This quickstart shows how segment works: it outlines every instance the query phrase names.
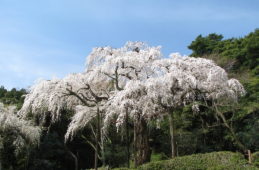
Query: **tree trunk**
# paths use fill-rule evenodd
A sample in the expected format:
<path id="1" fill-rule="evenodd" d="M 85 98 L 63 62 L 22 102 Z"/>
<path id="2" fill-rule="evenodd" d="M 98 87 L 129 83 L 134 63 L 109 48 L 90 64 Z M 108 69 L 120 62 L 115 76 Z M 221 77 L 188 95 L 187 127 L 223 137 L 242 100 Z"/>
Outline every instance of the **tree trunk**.
<path id="1" fill-rule="evenodd" d="M 169 118 L 170 126 L 169 124 L 170 128 L 171 141 L 172 155 L 172 159 L 176 158 L 175 157 L 175 152 L 174 137 L 174 123 L 173 112 L 171 109 L 169 112 Z"/>
<path id="2" fill-rule="evenodd" d="M 3 146 L 1 135 L 0 136 L 0 170 L 3 170 L 2 160 L 3 154 L 2 155 L 3 148 L 2 150 Z"/>
<path id="3" fill-rule="evenodd" d="M 96 107 L 97 105 L 97 115 L 96 119 L 97 119 L 96 125 L 96 129 L 95 144 L 95 149 L 96 147 L 95 152 L 95 166 L 94 164 L 95 170 L 99 169 L 98 168 L 98 145 L 99 131 L 99 104 L 97 103 Z"/>
<path id="4" fill-rule="evenodd" d="M 126 107 L 126 138 L 127 152 L 127 168 L 129 168 L 129 161 L 130 157 L 129 150 L 129 136 L 128 121 L 128 107 Z"/>
<path id="5" fill-rule="evenodd" d="M 99 131 L 100 133 L 101 131 L 101 136 L 100 134 L 101 138 L 101 146 L 102 156 L 102 160 L 103 166 L 106 166 L 105 161 L 105 154 L 103 153 L 105 153 L 104 149 L 104 145 L 103 132 L 100 128 Z"/>
<path id="6" fill-rule="evenodd" d="M 219 114 L 223 121 L 225 125 L 230 131 L 235 140 L 240 148 L 241 148 L 245 153 L 247 149 L 245 147 L 242 143 L 237 137 L 235 133 L 235 132 L 232 127 L 231 128 L 227 121 L 223 113 L 222 114 L 216 106 L 215 107 L 218 114 Z"/>
<path id="7" fill-rule="evenodd" d="M 99 130 L 100 138 L 99 136 L 100 141 L 99 145 L 101 150 L 101 156 L 103 157 L 98 156 L 99 160 L 101 157 L 102 163 L 103 164 L 101 165 L 106 166 L 105 159 L 105 155 L 104 140 L 104 134 L 102 129 L 101 128 L 103 125 L 103 115 L 100 115 L 99 124 Z"/>
<path id="8" fill-rule="evenodd" d="M 140 116 L 140 118 L 137 123 L 136 130 L 137 140 L 136 144 L 138 151 L 137 162 L 137 166 L 150 162 L 151 152 L 151 150 L 149 144 L 149 138 L 148 134 L 147 125 L 146 121 L 142 118 Z"/>
<path id="9" fill-rule="evenodd" d="M 137 123 L 135 122 L 137 122 L 135 119 L 134 126 L 134 169 L 138 168 L 137 167 L 137 152 L 136 154 L 137 150 L 137 141 L 136 143 L 137 139 L 137 135 L 136 131 L 137 127 Z"/>

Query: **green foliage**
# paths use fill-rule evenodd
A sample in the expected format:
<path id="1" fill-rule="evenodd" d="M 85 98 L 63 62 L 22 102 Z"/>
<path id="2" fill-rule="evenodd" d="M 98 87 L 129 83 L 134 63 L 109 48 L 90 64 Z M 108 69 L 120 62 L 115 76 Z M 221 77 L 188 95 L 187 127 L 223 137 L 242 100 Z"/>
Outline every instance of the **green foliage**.
<path id="1" fill-rule="evenodd" d="M 259 61 L 259 29 L 254 30 L 256 31 L 250 33 L 250 34 L 245 37 L 240 45 L 242 48 L 240 52 L 239 54 L 238 52 L 237 58 L 240 62 L 242 64 L 246 66 L 250 69 L 252 70 L 258 67 Z M 254 72 L 257 74 L 258 74 L 258 72 Z"/>
<path id="2" fill-rule="evenodd" d="M 174 135 L 175 141 L 176 155 L 181 156 L 196 153 L 197 150 L 202 147 L 201 135 L 202 136 L 203 135 L 203 131 L 200 126 L 200 121 L 197 126 L 195 121 L 198 120 L 195 118 L 191 109 L 191 106 L 188 106 L 176 111 L 175 110 L 174 119 L 175 137 Z M 164 117 L 164 121 L 160 122 L 160 129 L 153 128 L 150 132 L 150 138 L 152 139 L 151 143 L 151 147 L 152 147 L 154 152 L 162 154 L 162 159 L 166 159 L 171 158 L 171 141 L 169 128 L 169 121 L 168 117 Z M 155 121 L 154 124 L 156 123 Z"/>
<path id="3" fill-rule="evenodd" d="M 259 29 L 254 29 L 256 30 L 243 38 L 233 38 L 222 40 L 224 36 L 214 33 L 204 37 L 200 35 L 187 47 L 194 51 L 190 56 L 198 57 L 202 57 L 205 55 L 216 54 L 220 54 L 220 57 L 224 58 L 225 61 L 232 59 L 232 61 L 228 63 L 228 69 L 231 68 L 237 70 L 243 70 L 250 69 L 253 73 L 258 75 L 259 71 Z"/>
<path id="4" fill-rule="evenodd" d="M 8 91 L 2 86 L 1 85 L 0 92 L 0 101 L 6 105 L 15 105 L 17 106 L 17 110 L 19 110 L 22 106 L 24 101 L 24 97 L 21 97 L 26 94 L 26 90 L 24 89 L 16 90 L 18 89 L 14 88 L 10 91 Z"/>
<path id="5" fill-rule="evenodd" d="M 62 166 L 61 161 L 62 163 L 62 157 L 65 157 L 66 154 L 63 148 L 62 142 L 58 139 L 58 134 L 54 132 L 54 133 L 45 134 L 42 136 L 42 140 L 40 144 L 39 148 L 37 148 L 30 153 L 34 155 L 34 159 L 31 159 L 30 164 L 28 167 L 28 169 L 36 169 L 43 170 L 48 169 L 50 170 L 55 169 L 59 170 Z"/>
<path id="6" fill-rule="evenodd" d="M 259 167 L 259 152 L 256 152 L 252 154 L 252 164 L 258 167 Z"/>
<path id="7" fill-rule="evenodd" d="M 110 167 L 114 168 L 115 167 L 126 167 L 127 165 L 126 160 L 127 162 L 127 154 L 126 149 L 127 151 L 126 144 L 126 134 L 125 130 L 120 130 L 117 132 L 116 126 L 112 125 L 108 128 L 109 134 L 107 138 L 107 142 L 105 143 L 104 150 L 105 163 Z M 129 136 L 130 140 L 130 143 L 132 143 L 133 139 L 133 134 L 131 128 L 130 130 Z M 131 145 L 130 147 L 130 154 L 131 156 L 133 152 L 133 148 Z"/>
<path id="8" fill-rule="evenodd" d="M 242 143 L 249 149 L 258 150 L 259 146 L 258 142 L 258 133 L 259 95 L 259 76 L 258 78 L 259 70 L 259 29 L 256 29 L 245 37 L 233 38 L 222 40 L 222 35 L 213 34 L 203 37 L 200 35 L 194 40 L 188 48 L 193 50 L 192 56 L 198 56 L 214 60 L 214 61 L 228 72 L 230 78 L 236 78 L 243 84 L 247 92 L 246 96 L 239 98 L 238 104 L 235 105 L 235 108 L 221 107 L 224 111 L 227 120 L 237 134 Z M 202 120 L 202 128 L 206 131 L 205 135 L 206 145 L 215 150 L 233 150 L 238 149 L 232 135 L 225 129 L 220 126 L 218 126 L 207 128 L 206 125 L 222 124 L 213 112 L 214 117 L 210 117 L 207 113 L 209 109 L 200 108 L 201 112 L 199 116 Z M 201 150 L 197 152 L 203 152 Z M 214 35 L 215 39 L 212 38 Z"/>
<path id="9" fill-rule="evenodd" d="M 7 91 L 4 87 L 5 86 L 1 86 L 0 89 L 0 98 L 2 98 L 6 95 L 4 94 L 8 92 Z"/>
<path id="10" fill-rule="evenodd" d="M 163 155 L 161 154 L 156 153 L 153 151 L 151 155 L 151 162 L 154 162 L 163 160 Z"/>
<path id="11" fill-rule="evenodd" d="M 251 150 L 255 150 L 259 151 L 259 132 L 258 134 L 259 129 L 259 125 L 258 118 L 259 120 L 259 115 L 249 115 L 248 117 L 243 120 L 244 124 L 243 128 L 238 134 L 239 138 L 243 141 L 246 147 L 247 148 Z"/>
<path id="12" fill-rule="evenodd" d="M 68 110 L 63 110 L 59 121 L 54 123 L 55 124 L 50 124 L 51 117 L 47 114 L 45 124 L 43 125 L 46 129 L 43 134 L 41 140 L 39 147 L 31 150 L 30 155 L 29 163 L 26 168 L 29 170 L 69 170 L 75 168 L 75 161 L 69 152 L 70 150 L 78 159 L 78 168 L 81 169 L 91 168 L 94 164 L 94 151 L 92 147 L 87 143 L 85 139 L 81 137 L 82 133 L 87 139 L 91 140 L 92 136 L 90 136 L 91 132 L 90 128 L 86 128 L 79 132 L 77 136 L 74 137 L 73 141 L 64 142 L 64 136 L 66 132 L 67 127 L 70 122 L 70 119 L 73 114 L 74 113 Z"/>
<path id="13" fill-rule="evenodd" d="M 217 46 L 222 39 L 223 37 L 220 33 L 220 35 L 215 34 L 217 33 L 211 33 L 213 34 L 209 34 L 209 36 L 204 37 L 203 38 L 201 34 L 193 41 L 192 42 L 188 47 L 188 49 L 193 50 L 193 53 L 189 56 L 200 57 L 198 56 L 203 56 L 205 54 L 210 54 L 214 52 Z"/>
<path id="14" fill-rule="evenodd" d="M 126 166 L 126 147 L 124 146 L 122 146 L 118 144 L 110 144 L 112 145 L 107 144 L 106 146 L 105 144 L 105 154 L 106 162 L 112 167 L 117 167 Z"/>
<path id="15" fill-rule="evenodd" d="M 214 153 L 203 154 L 199 154 L 181 157 L 178 157 L 174 159 L 170 160 L 154 162 L 151 162 L 147 164 L 142 165 L 137 168 L 139 170 L 152 170 L 171 169 L 187 170 L 190 169 L 208 169 L 212 170 L 235 169 L 255 169 L 255 167 L 248 165 L 248 162 L 243 157 L 240 153 L 224 152 L 212 152 Z"/>
<path id="16" fill-rule="evenodd" d="M 112 170 L 130 170 L 127 168 L 115 168 L 113 169 L 112 167 Z M 100 167 L 102 168 L 98 168 L 98 170 L 107 170 L 107 168 L 105 167 Z M 91 169 L 89 170 L 93 170 L 95 169 Z M 131 167 L 130 169 L 132 169 Z M 133 167 L 133 169 L 134 169 L 134 168 Z"/>
<path id="17" fill-rule="evenodd" d="M 1 146 L 2 144 L 1 153 L 1 160 L 3 164 L 3 168 L 6 169 L 17 168 L 17 161 L 15 153 L 15 149 L 16 149 L 14 144 L 13 143 L 14 140 L 18 137 L 16 133 L 13 132 L 15 131 L 2 131 L 1 129 Z"/>

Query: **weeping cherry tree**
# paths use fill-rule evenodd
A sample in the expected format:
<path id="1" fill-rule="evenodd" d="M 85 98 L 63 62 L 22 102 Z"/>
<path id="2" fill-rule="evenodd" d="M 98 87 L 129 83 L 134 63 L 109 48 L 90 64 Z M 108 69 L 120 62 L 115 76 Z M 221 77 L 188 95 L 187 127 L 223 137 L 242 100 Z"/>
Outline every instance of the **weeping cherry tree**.
<path id="1" fill-rule="evenodd" d="M 40 127 L 34 125 L 31 121 L 22 119 L 16 116 L 16 106 L 9 106 L 5 107 L 3 103 L 0 103 L 0 125 L 1 129 L 0 136 L 0 141 L 1 139 L 1 133 L 9 132 L 11 131 L 17 135 L 16 139 L 12 142 L 15 147 L 15 155 L 18 155 L 23 149 L 25 145 L 25 143 L 29 141 L 32 146 L 36 146 L 39 142 L 41 133 L 41 131 Z M 0 148 L 1 151 L 3 146 L 2 142 L 1 140 Z M 0 162 L 0 164 L 2 164 L 2 162 Z"/>
<path id="2" fill-rule="evenodd" d="M 237 101 L 237 96 L 245 93 L 243 86 L 237 80 L 233 79 L 229 80 L 226 72 L 212 61 L 206 59 L 189 57 L 185 56 L 182 57 L 177 53 L 170 54 L 170 58 L 163 58 L 161 51 L 161 46 L 155 47 L 149 47 L 146 42 L 128 42 L 122 48 L 102 47 L 98 47 L 94 48 L 86 60 L 86 68 L 85 73 L 76 73 L 70 74 L 63 79 L 53 78 L 53 80 L 38 80 L 35 85 L 30 88 L 30 93 L 26 95 L 25 101 L 23 106 L 19 113 L 23 118 L 30 112 L 36 115 L 41 115 L 43 122 L 45 116 L 50 113 L 52 123 L 58 120 L 62 109 L 74 110 L 75 113 L 65 135 L 65 140 L 72 139 L 78 130 L 86 126 L 91 120 L 96 119 L 95 160 L 95 169 L 97 169 L 98 157 L 98 147 L 100 111 L 105 112 L 104 126 L 103 131 L 107 128 L 114 118 L 116 118 L 116 126 L 119 128 L 128 123 L 129 118 L 133 120 L 134 126 L 134 167 L 150 161 L 151 152 L 149 147 L 147 127 L 147 122 L 155 118 L 159 127 L 159 122 L 163 120 L 163 116 L 168 115 L 170 122 L 170 127 L 172 151 L 172 159 L 175 155 L 174 142 L 174 111 L 189 104 L 193 104 L 193 109 L 196 114 L 199 110 L 199 103 L 196 101 L 217 101 L 222 98 L 228 98 L 233 102 Z M 76 156 L 71 152 L 69 152 L 75 160 L 75 169 L 77 169 L 78 165 Z M 127 144 L 127 162 L 129 167 L 129 144 Z M 224 118 L 224 115 L 217 112 L 221 117 L 227 127 L 227 123 Z M 234 131 L 230 130 L 233 136 L 235 136 Z M 127 132 L 127 142 L 128 140 L 128 130 Z"/>
<path id="3" fill-rule="evenodd" d="M 109 85 L 104 77 L 98 79 L 99 81 L 92 80 L 90 73 L 73 73 L 68 75 L 63 79 L 59 79 L 55 77 L 51 80 L 39 79 L 34 86 L 30 87 L 30 93 L 25 96 L 24 104 L 19 113 L 22 117 L 26 117 L 29 112 L 35 115 L 40 115 L 42 121 L 44 122 L 46 115 L 50 113 L 52 123 L 59 120 L 61 114 L 63 109 L 74 110 L 75 114 L 72 118 L 72 120 L 68 127 L 67 132 L 65 136 L 65 142 L 71 138 L 71 141 L 77 131 L 85 127 L 91 120 L 96 119 L 95 148 L 95 169 L 97 169 L 98 163 L 98 151 L 99 123 L 100 109 L 102 109 L 102 103 L 104 100 L 108 100 L 108 95 L 107 90 Z M 75 169 L 78 170 L 78 163 L 76 155 L 74 154 L 67 148 L 68 153 L 74 158 L 75 164 Z"/>

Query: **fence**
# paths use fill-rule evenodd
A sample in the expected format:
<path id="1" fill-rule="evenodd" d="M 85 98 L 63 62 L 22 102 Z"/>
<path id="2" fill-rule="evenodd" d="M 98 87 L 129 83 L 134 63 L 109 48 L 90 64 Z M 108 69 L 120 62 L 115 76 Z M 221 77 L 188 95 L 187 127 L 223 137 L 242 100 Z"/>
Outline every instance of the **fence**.
<path id="1" fill-rule="evenodd" d="M 243 155 L 244 157 L 248 155 L 249 159 L 249 163 L 252 164 L 252 159 L 251 150 L 248 150 L 248 154 L 245 154 Z M 236 152 L 238 152 L 237 150 Z"/>

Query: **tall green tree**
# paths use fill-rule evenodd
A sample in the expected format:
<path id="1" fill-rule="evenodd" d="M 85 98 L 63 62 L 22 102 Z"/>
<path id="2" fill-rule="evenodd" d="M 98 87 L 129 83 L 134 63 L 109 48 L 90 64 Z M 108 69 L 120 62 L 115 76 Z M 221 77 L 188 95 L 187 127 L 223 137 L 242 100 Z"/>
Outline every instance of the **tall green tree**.
<path id="1" fill-rule="evenodd" d="M 195 41 L 191 41 L 193 42 L 188 46 L 188 49 L 193 50 L 193 53 L 189 56 L 198 57 L 199 57 L 205 54 L 211 54 L 217 46 L 219 43 L 223 38 L 223 36 L 221 34 L 219 35 L 215 33 L 212 33 L 205 37 L 202 37 L 201 33 L 200 35 L 196 37 Z"/>
<path id="2" fill-rule="evenodd" d="M 247 92 L 246 96 L 238 99 L 238 103 L 234 110 L 229 110 L 226 114 L 226 120 L 236 132 L 237 137 L 243 142 L 246 148 L 257 148 L 256 143 L 252 140 L 257 138 L 255 134 L 254 138 L 248 137 L 248 134 L 252 135 L 257 126 L 257 124 L 254 117 L 258 116 L 259 104 L 258 106 L 259 92 L 259 80 L 258 76 L 259 70 L 259 43 L 259 29 L 255 29 L 255 31 L 250 33 L 246 37 L 233 38 L 222 40 L 222 39 L 216 43 L 212 47 L 212 52 L 203 53 L 199 53 L 199 57 L 209 58 L 215 61 L 219 65 L 227 71 L 230 77 L 238 79 L 244 86 Z M 188 48 L 190 47 L 193 51 L 192 55 L 197 56 L 198 50 L 200 47 L 205 52 L 210 42 L 205 40 L 210 36 L 205 37 L 201 37 L 200 34 L 191 44 Z M 226 133 L 224 136 L 224 140 L 229 140 L 233 142 L 233 139 Z M 203 42 L 203 46 L 199 45 L 199 42 Z M 226 111 L 227 111 L 227 108 L 221 107 Z"/>

